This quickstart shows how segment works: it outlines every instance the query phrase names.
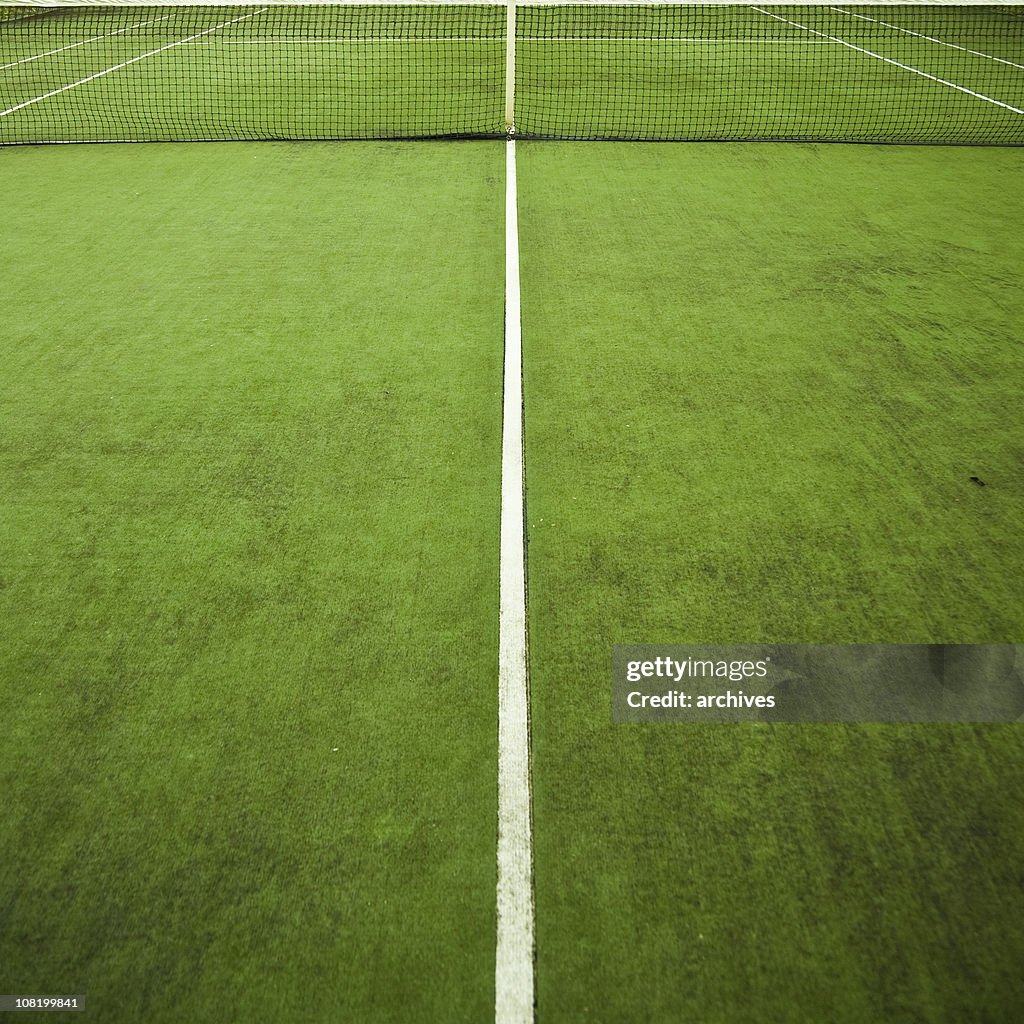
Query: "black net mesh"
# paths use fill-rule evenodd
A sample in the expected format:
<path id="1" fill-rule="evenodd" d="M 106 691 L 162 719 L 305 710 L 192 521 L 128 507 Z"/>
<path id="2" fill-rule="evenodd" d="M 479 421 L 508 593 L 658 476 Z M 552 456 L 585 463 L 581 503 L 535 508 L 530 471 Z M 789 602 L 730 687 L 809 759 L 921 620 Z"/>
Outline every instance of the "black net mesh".
<path id="1" fill-rule="evenodd" d="M 591 4 L 518 6 L 516 13 L 514 119 L 517 136 L 578 139 L 753 139 L 1024 144 L 1024 18 L 1021 7 L 964 5 L 791 6 Z M 476 4 L 69 6 L 42 8 L 0 6 L 0 143 L 118 140 L 403 138 L 504 135 L 506 124 L 506 5 Z"/>

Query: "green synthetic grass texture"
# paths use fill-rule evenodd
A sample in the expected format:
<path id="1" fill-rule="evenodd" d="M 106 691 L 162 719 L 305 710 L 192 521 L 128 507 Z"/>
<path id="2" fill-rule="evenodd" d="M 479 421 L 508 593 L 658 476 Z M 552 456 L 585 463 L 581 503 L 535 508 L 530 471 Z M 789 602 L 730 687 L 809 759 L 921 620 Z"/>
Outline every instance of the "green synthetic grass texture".
<path id="1" fill-rule="evenodd" d="M 503 152 L 492 144 L 398 146 L 376 143 L 338 147 L 289 144 L 43 148 L 4 151 L 3 282 L 0 412 L 0 794 L 0 992 L 85 994 L 90 1021 L 478 1021 L 493 1013 L 497 616 L 503 256 Z"/>
<path id="2" fill-rule="evenodd" d="M 1003 1024 L 1024 1001 L 1024 809 L 1018 783 L 1024 741 L 1019 726 L 612 726 L 609 663 L 613 643 L 840 642 L 1020 642 L 1024 633 L 1024 460 L 1017 407 L 1024 378 L 1020 158 L 1014 151 L 869 147 L 522 143 L 518 148 L 521 243 L 539 1022 L 905 1022 Z"/>

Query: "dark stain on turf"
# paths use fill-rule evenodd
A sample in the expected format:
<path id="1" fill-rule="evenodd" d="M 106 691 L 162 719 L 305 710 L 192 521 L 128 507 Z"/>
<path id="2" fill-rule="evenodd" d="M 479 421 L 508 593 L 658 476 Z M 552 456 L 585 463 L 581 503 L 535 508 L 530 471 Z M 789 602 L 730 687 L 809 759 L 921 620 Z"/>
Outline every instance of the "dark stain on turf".
<path id="1" fill-rule="evenodd" d="M 972 476 L 969 478 L 971 482 L 980 487 L 984 487 L 986 483 L 977 476 Z"/>

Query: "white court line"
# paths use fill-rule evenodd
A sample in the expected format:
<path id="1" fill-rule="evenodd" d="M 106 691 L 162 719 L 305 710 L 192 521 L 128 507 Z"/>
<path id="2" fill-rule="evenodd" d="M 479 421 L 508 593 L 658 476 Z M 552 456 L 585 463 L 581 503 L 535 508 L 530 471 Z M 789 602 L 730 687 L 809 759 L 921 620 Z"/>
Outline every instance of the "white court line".
<path id="1" fill-rule="evenodd" d="M 206 40 L 184 44 L 192 46 L 208 45 L 212 46 L 235 45 L 263 46 L 268 45 L 364 44 L 377 42 L 415 44 L 461 42 L 479 42 L 505 45 L 506 37 L 401 37 L 367 36 L 363 37 L 329 38 L 245 39 Z M 594 42 L 635 43 L 654 43 L 663 44 L 680 42 L 722 45 L 794 45 L 798 46 L 835 45 L 835 40 L 823 39 L 802 40 L 760 39 L 710 39 L 699 37 L 537 37 L 516 36 L 517 42 L 557 42 L 586 43 Z"/>
<path id="2" fill-rule="evenodd" d="M 895 30 L 910 35 L 941 45 L 998 62 L 1015 68 L 1024 69 L 1024 64 L 1017 63 L 982 52 L 955 44 L 889 23 L 876 18 L 872 18 L 836 7 L 830 8 L 839 13 L 862 20 L 869 21 Z"/>
<path id="3" fill-rule="evenodd" d="M 33 61 L 96 41 L 112 37 L 137 28 L 153 24 L 170 18 L 174 15 L 169 14 L 159 18 L 132 25 L 114 32 L 96 36 L 86 39 L 49 51 L 28 57 L 0 66 L 0 70 L 5 70 L 15 66 Z"/>
<path id="4" fill-rule="evenodd" d="M 214 46 L 235 45 L 262 46 L 335 44 L 403 43 L 412 44 L 462 42 L 484 42 L 504 45 L 506 37 L 435 37 L 353 36 L 341 38 L 315 37 L 305 38 L 277 38 L 206 40 L 188 43 L 189 46 L 210 45 Z"/>
<path id="5" fill-rule="evenodd" d="M 813 45 L 830 45 L 828 40 L 792 40 L 753 38 L 722 38 L 690 37 L 621 37 L 530 37 L 518 36 L 517 41 L 542 42 L 581 42 L 661 43 L 690 42 L 699 43 L 703 45 L 796 45 L 800 46 Z"/>
<path id="6" fill-rule="evenodd" d="M 840 38 L 828 35 L 755 6 L 751 6 L 752 10 L 803 30 L 833 41 L 851 49 L 876 58 L 901 69 L 921 76 L 925 78 L 1019 114 L 1024 114 L 1024 110 L 952 82 L 932 75 L 913 67 L 891 59 L 875 52 L 856 45 Z"/>
<path id="7" fill-rule="evenodd" d="M 182 40 L 178 40 L 142 54 L 96 73 L 16 105 L 0 112 L 0 117 L 6 116 L 28 106 L 89 82 L 144 59 L 228 26 L 255 16 L 266 11 L 266 7 L 222 23 Z"/>
<path id="8" fill-rule="evenodd" d="M 497 851 L 497 935 L 495 969 L 495 1024 L 532 1024 L 534 1013 L 534 920 L 532 866 L 529 701 L 527 650 L 523 438 L 522 361 L 515 141 L 506 142 L 506 246 L 505 329 L 499 589 L 498 812 Z"/>

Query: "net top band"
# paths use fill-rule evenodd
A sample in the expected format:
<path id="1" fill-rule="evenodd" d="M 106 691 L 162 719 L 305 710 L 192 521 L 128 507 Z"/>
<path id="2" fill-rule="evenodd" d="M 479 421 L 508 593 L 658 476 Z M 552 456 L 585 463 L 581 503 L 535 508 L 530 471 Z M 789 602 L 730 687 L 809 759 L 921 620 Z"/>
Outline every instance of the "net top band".
<path id="1" fill-rule="evenodd" d="M 750 0 L 0 0 L 0 7 L 29 9 L 75 7 L 217 7 L 358 6 L 462 6 L 495 7 L 594 6 L 665 7 L 694 6 L 710 7 L 721 6 L 753 6 Z M 916 6 L 925 7 L 1024 7 L 1024 0 L 857 0 L 847 6 L 898 7 Z M 757 0 L 756 6 L 794 7 L 799 6 L 821 7 L 823 0 Z"/>

